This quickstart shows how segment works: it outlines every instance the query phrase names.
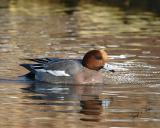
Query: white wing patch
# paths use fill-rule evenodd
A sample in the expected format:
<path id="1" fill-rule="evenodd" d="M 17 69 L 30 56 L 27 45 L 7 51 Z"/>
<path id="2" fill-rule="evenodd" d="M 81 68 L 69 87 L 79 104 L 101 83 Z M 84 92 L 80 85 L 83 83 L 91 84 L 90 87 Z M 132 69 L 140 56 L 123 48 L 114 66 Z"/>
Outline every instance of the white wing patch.
<path id="1" fill-rule="evenodd" d="M 41 69 L 36 70 L 39 72 L 45 72 L 51 74 L 55 76 L 71 76 L 65 72 L 66 71 L 60 70 L 49 70 Z"/>
<path id="2" fill-rule="evenodd" d="M 71 76 L 68 74 L 64 72 L 66 71 L 55 70 L 47 70 L 47 72 L 53 75 L 58 76 Z"/>

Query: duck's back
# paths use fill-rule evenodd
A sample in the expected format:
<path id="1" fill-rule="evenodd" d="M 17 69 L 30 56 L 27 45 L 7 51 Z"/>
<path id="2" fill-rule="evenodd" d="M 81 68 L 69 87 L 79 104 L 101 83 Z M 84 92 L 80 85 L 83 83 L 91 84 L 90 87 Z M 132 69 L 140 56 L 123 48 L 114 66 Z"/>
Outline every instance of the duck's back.
<path id="1" fill-rule="evenodd" d="M 81 60 L 60 60 L 62 61 L 54 62 L 51 61 L 45 65 L 45 69 L 48 70 L 50 70 L 55 71 L 55 70 L 59 71 L 63 71 L 68 74 L 72 76 L 73 75 L 81 70 L 83 67 L 80 61 Z"/>

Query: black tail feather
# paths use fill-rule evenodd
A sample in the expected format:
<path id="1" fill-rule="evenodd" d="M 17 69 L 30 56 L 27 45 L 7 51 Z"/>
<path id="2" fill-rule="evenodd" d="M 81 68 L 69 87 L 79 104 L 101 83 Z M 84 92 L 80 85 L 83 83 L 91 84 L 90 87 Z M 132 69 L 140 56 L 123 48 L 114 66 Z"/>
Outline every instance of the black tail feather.
<path id="1" fill-rule="evenodd" d="M 35 69 L 33 68 L 32 64 L 20 64 L 20 66 L 21 66 L 34 73 L 35 73 Z"/>
<path id="2" fill-rule="evenodd" d="M 19 65 L 25 68 L 34 73 L 36 72 L 36 69 L 43 69 L 43 67 L 44 69 L 43 64 L 21 64 Z"/>
<path id="3" fill-rule="evenodd" d="M 33 80 L 35 79 L 35 74 L 32 72 L 30 72 L 24 75 L 24 76 Z"/>

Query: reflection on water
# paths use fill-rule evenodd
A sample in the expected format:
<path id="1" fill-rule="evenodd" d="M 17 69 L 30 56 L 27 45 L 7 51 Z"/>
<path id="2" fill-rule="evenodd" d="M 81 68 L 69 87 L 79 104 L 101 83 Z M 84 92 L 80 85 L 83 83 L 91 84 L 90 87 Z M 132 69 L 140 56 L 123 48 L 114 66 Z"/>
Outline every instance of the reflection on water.
<path id="1" fill-rule="evenodd" d="M 98 2 L 97 1 L 71 0 L 26 0 L 0 0 L 0 65 L 0 96 L 1 106 L 0 104 L 1 115 L 0 126 L 6 128 L 37 127 L 41 128 L 60 127 L 77 127 L 81 128 L 88 127 L 139 127 L 143 128 L 160 127 L 159 95 L 160 83 L 160 56 L 159 52 L 160 48 L 160 18 L 158 15 L 158 9 L 145 8 L 148 3 L 140 4 L 135 10 L 134 6 L 135 4 L 132 0 L 121 3 L 113 4 L 111 0 Z M 109 53 L 110 63 L 116 67 L 116 73 L 106 74 L 108 84 L 104 85 L 54 85 L 43 83 L 35 82 L 22 77 L 17 77 L 26 73 L 26 70 L 19 66 L 19 64 L 28 62 L 23 58 L 46 57 L 81 58 L 86 51 L 97 48 L 107 50 Z M 155 0 L 155 4 L 159 5 L 157 0 Z"/>

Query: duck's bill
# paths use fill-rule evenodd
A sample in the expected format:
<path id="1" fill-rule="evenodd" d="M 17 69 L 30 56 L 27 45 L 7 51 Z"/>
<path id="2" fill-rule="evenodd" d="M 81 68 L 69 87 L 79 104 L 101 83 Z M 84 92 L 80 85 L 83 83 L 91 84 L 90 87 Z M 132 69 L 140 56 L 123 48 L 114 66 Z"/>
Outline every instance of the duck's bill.
<path id="1" fill-rule="evenodd" d="M 109 71 L 114 73 L 115 72 L 114 68 L 111 64 L 107 64 L 107 62 L 103 67 L 102 69 L 106 70 L 104 71 Z"/>

